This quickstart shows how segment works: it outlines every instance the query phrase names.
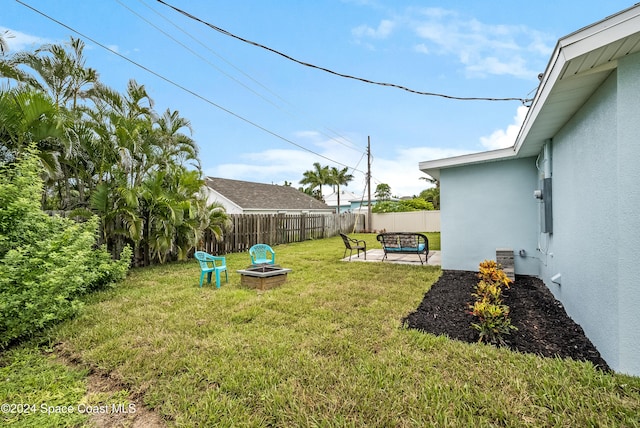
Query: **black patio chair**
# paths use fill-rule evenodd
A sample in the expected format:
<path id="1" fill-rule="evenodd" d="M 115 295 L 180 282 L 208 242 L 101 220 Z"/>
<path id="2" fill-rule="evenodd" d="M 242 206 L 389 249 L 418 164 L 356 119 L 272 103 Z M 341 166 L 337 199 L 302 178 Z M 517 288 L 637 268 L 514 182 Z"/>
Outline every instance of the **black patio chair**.
<path id="1" fill-rule="evenodd" d="M 345 250 L 343 254 L 343 258 L 347 257 L 346 256 L 346 251 L 349 250 L 350 252 L 349 260 L 350 262 L 353 250 L 357 250 L 357 255 L 359 259 L 360 250 L 364 252 L 364 258 L 366 261 L 366 242 L 363 240 L 359 240 L 351 238 L 344 234 L 340 232 L 340 236 L 341 236 L 345 245 Z"/>

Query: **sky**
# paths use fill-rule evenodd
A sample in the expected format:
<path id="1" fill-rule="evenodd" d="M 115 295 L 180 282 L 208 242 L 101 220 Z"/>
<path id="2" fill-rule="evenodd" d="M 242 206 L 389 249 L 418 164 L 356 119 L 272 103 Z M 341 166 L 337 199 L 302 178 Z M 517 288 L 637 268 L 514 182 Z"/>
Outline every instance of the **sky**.
<path id="1" fill-rule="evenodd" d="M 169 108 L 190 121 L 192 130 L 184 129 L 198 144 L 203 171 L 208 176 L 275 184 L 291 183 L 295 187 L 315 162 L 340 169 L 347 167 L 354 178 L 344 190 L 366 195 L 367 145 L 370 141 L 372 194 L 379 183 L 389 184 L 393 196 L 412 196 L 431 186 L 418 167 L 418 162 L 511 146 L 528 109 L 524 101 L 534 97 L 539 73 L 544 72 L 558 39 L 634 5 L 633 0 L 482 1 L 374 0 L 253 0 L 1 0 L 0 27 L 11 51 L 33 50 L 45 43 L 67 43 L 71 36 L 85 40 L 86 65 L 98 70 L 100 81 L 123 93 L 130 78 L 146 87 L 159 114 Z M 412 91 L 458 97 L 517 98 L 509 101 L 459 100 L 416 93 Z M 228 34 L 271 48 L 265 49 Z M 191 17 L 172 9 L 168 4 L 188 13 Z M 302 65 L 276 52 L 312 66 Z M 404 87 L 368 83 L 358 79 Z"/>

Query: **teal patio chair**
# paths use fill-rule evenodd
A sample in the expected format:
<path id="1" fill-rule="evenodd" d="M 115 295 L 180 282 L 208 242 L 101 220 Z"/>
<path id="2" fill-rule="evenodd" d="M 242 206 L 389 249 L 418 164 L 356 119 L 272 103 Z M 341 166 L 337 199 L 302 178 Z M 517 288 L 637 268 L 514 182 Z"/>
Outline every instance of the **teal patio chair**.
<path id="1" fill-rule="evenodd" d="M 253 265 L 262 264 L 275 264 L 275 258 L 276 258 L 274 250 L 270 246 L 266 244 L 256 244 L 249 249 L 249 253 L 251 258 L 251 262 Z"/>
<path id="2" fill-rule="evenodd" d="M 211 283 L 212 272 L 215 272 L 216 288 L 220 288 L 220 272 L 224 271 L 227 284 L 228 282 L 228 274 L 226 264 L 226 258 L 219 256 L 213 256 L 205 252 L 198 251 L 193 255 L 199 263 L 201 268 L 200 287 L 202 287 L 205 274 L 208 274 L 208 283 Z"/>

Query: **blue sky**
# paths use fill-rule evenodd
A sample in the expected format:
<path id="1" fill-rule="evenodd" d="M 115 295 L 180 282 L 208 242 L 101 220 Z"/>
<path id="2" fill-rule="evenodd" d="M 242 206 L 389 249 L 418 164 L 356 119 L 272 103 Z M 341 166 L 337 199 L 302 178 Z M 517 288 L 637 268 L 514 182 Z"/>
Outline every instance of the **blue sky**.
<path id="1" fill-rule="evenodd" d="M 518 101 L 459 101 L 423 95 L 349 79 L 297 64 L 273 53 L 224 35 L 153 0 L 20 0 L 26 4 L 94 40 L 90 41 L 14 0 L 4 0 L 0 14 L 0 31 L 8 30 L 14 37 L 8 39 L 11 51 L 34 49 L 44 43 L 64 43 L 71 36 L 84 38 L 87 65 L 98 70 L 101 81 L 122 92 L 130 78 L 146 86 L 159 113 L 169 108 L 190 119 L 206 175 L 267 183 L 298 182 L 314 162 L 330 166 L 355 168 L 354 179 L 345 189 L 360 195 L 364 191 L 367 137 L 371 139 L 373 190 L 378 183 L 390 184 L 394 196 L 413 196 L 428 187 L 418 168 L 418 162 L 512 145 L 527 108 Z M 538 83 L 537 74 L 543 72 L 558 39 L 634 4 L 633 0 L 531 2 L 527 1 L 282 0 L 221 1 L 201 0 L 164 0 L 213 25 L 303 61 L 344 74 L 403 86 L 414 90 L 463 97 L 532 98 Z M 104 48 L 100 44 L 153 71 L 156 76 Z"/>

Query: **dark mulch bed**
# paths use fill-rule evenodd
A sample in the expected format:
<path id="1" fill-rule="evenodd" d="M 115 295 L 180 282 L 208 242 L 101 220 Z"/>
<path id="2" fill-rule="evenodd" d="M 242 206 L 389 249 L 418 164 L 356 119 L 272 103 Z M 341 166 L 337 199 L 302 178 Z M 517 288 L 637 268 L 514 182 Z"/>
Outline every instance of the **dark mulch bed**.
<path id="1" fill-rule="evenodd" d="M 570 358 L 583 361 L 590 361 L 599 368 L 606 371 L 611 370 L 579 326 L 567 315 L 562 305 L 538 278 L 517 275 L 515 283 L 508 289 L 503 292 L 503 302 L 509 306 L 511 322 L 519 329 L 504 337 L 506 346 L 515 351 L 532 353 L 548 357 Z M 437 335 L 445 335 L 453 339 L 473 343 L 478 341 L 478 332 L 469 326 L 476 320 L 469 312 L 468 306 L 473 300 L 472 294 L 478 279 L 475 272 L 445 270 L 439 279 L 426 294 L 418 309 L 403 320 L 407 327 L 417 329 Z"/>

